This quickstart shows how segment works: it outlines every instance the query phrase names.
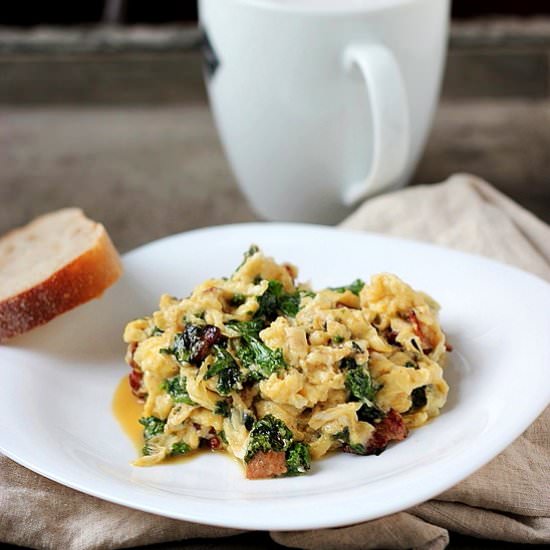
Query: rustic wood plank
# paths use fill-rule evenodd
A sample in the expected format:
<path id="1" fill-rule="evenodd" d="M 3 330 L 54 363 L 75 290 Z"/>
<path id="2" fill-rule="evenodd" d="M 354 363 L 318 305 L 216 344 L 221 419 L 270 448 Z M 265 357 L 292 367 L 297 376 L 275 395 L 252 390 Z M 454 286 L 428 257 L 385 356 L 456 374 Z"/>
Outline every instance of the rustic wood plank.
<path id="1" fill-rule="evenodd" d="M 0 219 L 0 233 L 24 222 L 37 214 L 69 205 L 80 205 L 93 217 L 105 222 L 122 251 L 159 237 L 201 226 L 257 219 L 237 187 L 222 151 L 208 107 L 204 102 L 185 106 L 109 107 L 0 108 L 0 204 L 4 205 Z M 538 102 L 507 100 L 498 102 L 444 102 L 439 110 L 425 154 L 414 178 L 415 183 L 430 183 L 443 180 L 454 172 L 471 172 L 482 176 L 550 223 L 550 157 L 546 149 L 550 139 L 550 101 Z"/>
<path id="2" fill-rule="evenodd" d="M 31 56 L 0 56 L 0 104 L 24 105 L 102 104 L 124 105 L 143 104 L 186 103 L 205 100 L 205 92 L 202 74 L 201 58 L 196 51 L 184 51 L 179 53 L 145 54 L 95 54 Z"/>

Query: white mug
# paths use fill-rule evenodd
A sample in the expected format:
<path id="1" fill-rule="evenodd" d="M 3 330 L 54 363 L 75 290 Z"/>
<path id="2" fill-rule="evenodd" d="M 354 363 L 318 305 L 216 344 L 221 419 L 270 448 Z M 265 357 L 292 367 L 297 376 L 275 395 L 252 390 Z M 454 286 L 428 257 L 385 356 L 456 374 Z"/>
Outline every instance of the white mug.
<path id="1" fill-rule="evenodd" d="M 199 11 L 204 37 L 205 70 L 210 103 L 224 148 L 238 182 L 250 202 L 259 214 L 271 220 L 331 223 L 341 220 L 359 200 L 382 191 L 401 187 L 410 179 L 424 146 L 437 103 L 446 50 L 450 0 L 200 0 Z"/>

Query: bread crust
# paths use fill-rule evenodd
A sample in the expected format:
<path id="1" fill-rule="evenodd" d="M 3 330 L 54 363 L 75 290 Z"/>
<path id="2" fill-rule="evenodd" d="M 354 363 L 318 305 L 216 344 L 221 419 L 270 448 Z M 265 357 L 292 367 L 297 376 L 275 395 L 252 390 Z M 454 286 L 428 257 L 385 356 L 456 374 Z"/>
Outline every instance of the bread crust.
<path id="1" fill-rule="evenodd" d="M 28 331 L 49 321 L 57 316 L 99 296 L 121 276 L 123 270 L 119 256 L 105 229 L 101 224 L 97 224 L 101 232 L 93 246 L 55 272 L 38 284 L 0 302 L 0 342 Z"/>

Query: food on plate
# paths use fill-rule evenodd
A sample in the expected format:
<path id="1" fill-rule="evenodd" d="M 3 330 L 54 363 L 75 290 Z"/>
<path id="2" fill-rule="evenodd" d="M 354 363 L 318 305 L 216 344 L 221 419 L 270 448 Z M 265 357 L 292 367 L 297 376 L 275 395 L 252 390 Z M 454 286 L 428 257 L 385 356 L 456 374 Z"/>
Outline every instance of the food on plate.
<path id="1" fill-rule="evenodd" d="M 359 279 L 347 286 L 314 291 L 306 284 L 297 284 L 297 268 L 289 264 L 279 264 L 252 245 L 238 268 L 227 278 L 205 280 L 183 299 L 162 295 L 158 312 L 127 324 L 123 337 L 128 346 L 126 359 L 132 370 L 128 380 L 135 395 L 143 401 L 143 453 L 133 464 L 140 466 L 156 464 L 171 456 L 190 453 L 202 447 L 228 452 L 243 463 L 249 480 L 302 474 L 310 469 L 310 462 L 336 450 L 358 455 L 380 455 L 390 442 L 404 440 L 410 428 L 422 426 L 443 408 L 449 390 L 442 373 L 448 344 L 437 320 L 438 304 L 426 294 L 416 291 L 393 274 L 375 274 L 368 285 Z"/>
<path id="2" fill-rule="evenodd" d="M 67 208 L 39 217 L 24 227 L 11 231 L 0 239 L 0 341 L 28 331 L 81 304 L 99 296 L 121 276 L 122 268 L 118 254 L 103 226 L 85 217 L 81 210 L 74 208 Z"/>

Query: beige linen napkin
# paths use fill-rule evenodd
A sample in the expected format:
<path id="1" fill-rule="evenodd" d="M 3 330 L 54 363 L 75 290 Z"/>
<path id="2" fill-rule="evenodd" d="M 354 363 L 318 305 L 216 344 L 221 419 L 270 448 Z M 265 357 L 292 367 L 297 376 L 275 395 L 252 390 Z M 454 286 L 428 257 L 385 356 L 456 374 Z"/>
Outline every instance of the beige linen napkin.
<path id="1" fill-rule="evenodd" d="M 550 407 L 539 418 L 518 440 L 486 466 L 461 483 L 434 499 L 404 512 L 369 522 L 341 528 L 313 531 L 271 533 L 272 538 L 280 544 L 295 548 L 327 549 L 414 548 L 429 550 L 444 549 L 449 539 L 448 530 L 478 537 L 530 543 L 550 543 Z M 367 201 L 341 227 L 361 229 L 428 241 L 484 255 L 518 266 L 550 281 L 550 228 L 484 182 L 472 176 L 458 175 L 439 185 L 413 187 Z M 240 531 L 199 525 L 155 516 L 102 501 L 56 484 L 21 467 L 4 457 L 0 457 L 0 541 L 37 548 L 90 549 L 127 547 L 196 538 L 217 538 L 236 534 Z"/>

